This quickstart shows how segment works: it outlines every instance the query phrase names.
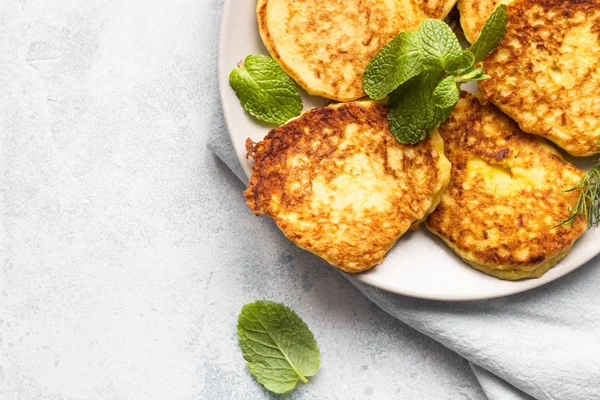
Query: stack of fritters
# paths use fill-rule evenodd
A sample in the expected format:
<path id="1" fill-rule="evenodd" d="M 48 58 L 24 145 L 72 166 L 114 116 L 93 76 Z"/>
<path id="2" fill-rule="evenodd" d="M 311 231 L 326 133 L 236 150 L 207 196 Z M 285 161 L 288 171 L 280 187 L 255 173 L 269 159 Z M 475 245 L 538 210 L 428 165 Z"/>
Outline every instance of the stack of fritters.
<path id="1" fill-rule="evenodd" d="M 584 218 L 576 218 L 572 226 L 557 226 L 569 216 L 580 191 L 563 192 L 577 184 L 583 174 L 543 139 L 528 133 L 545 137 L 574 155 L 588 155 L 597 150 L 600 134 L 600 0 L 459 0 L 458 6 L 466 39 L 473 42 L 497 4 L 508 4 L 509 22 L 504 40 L 482 64 L 491 79 L 480 82 L 482 98 L 464 93 L 450 118 L 422 142 L 414 146 L 399 144 L 389 131 L 385 105 L 373 102 L 356 102 L 312 109 L 281 127 L 271 130 L 262 142 L 247 142 L 248 155 L 256 160 L 246 195 L 248 206 L 257 214 L 269 214 L 289 239 L 346 272 L 360 272 L 379 264 L 399 237 L 428 217 L 426 226 L 470 265 L 488 274 L 509 280 L 538 277 L 563 258 L 586 229 Z M 361 80 L 364 69 L 374 54 L 400 31 L 417 29 L 423 17 L 444 18 L 456 2 L 452 0 L 317 1 L 259 0 L 257 10 L 260 33 L 269 52 L 307 92 L 343 102 L 364 96 Z"/>

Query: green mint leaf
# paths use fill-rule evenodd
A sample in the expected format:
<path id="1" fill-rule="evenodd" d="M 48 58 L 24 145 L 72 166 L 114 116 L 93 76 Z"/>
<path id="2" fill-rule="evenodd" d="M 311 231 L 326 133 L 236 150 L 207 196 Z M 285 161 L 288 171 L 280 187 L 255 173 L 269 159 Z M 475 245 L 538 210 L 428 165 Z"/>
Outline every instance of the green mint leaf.
<path id="1" fill-rule="evenodd" d="M 479 81 L 483 80 L 490 79 L 490 76 L 484 73 L 482 73 L 478 75 L 469 79 L 472 81 Z"/>
<path id="2" fill-rule="evenodd" d="M 416 32 L 402 32 L 381 49 L 377 53 L 367 66 L 363 75 L 363 88 L 366 94 L 371 98 L 377 100 L 382 99 L 399 86 L 411 78 L 421 73 L 423 69 L 423 58 L 420 46 L 419 34 Z"/>
<path id="3" fill-rule="evenodd" d="M 472 80 L 482 75 L 485 75 L 482 70 L 482 68 L 478 68 L 476 69 L 461 75 L 457 76 L 457 79 L 459 79 L 462 81 L 466 82 L 470 80 Z"/>
<path id="4" fill-rule="evenodd" d="M 475 57 L 475 62 L 478 63 L 487 57 L 495 49 L 502 39 L 506 31 L 508 20 L 506 5 L 502 4 L 497 7 L 488 19 L 484 25 L 478 39 L 476 41 L 468 50 L 472 52 Z"/>
<path id="5" fill-rule="evenodd" d="M 442 21 L 434 19 L 427 19 L 420 24 L 419 34 L 425 65 L 431 69 L 437 68 L 441 67 L 445 72 L 451 72 L 463 63 L 463 52 L 457 37 L 449 26 Z"/>
<path id="6" fill-rule="evenodd" d="M 478 81 L 488 79 L 490 78 L 490 76 L 484 73 L 483 74 L 482 68 L 477 68 L 477 69 L 467 72 L 461 75 L 455 77 L 455 81 L 460 84 L 470 81 Z"/>
<path id="7" fill-rule="evenodd" d="M 460 96 L 460 92 L 454 77 L 453 76 L 449 76 L 441 81 L 437 86 L 433 92 L 432 96 L 434 104 L 438 107 L 444 109 L 455 106 L 458 101 Z"/>
<path id="8" fill-rule="evenodd" d="M 244 305 L 238 319 L 238 335 L 244 358 L 247 362 L 246 366 L 253 376 L 268 390 L 277 393 L 285 393 L 294 389 L 298 380 L 308 383 L 307 377 L 315 376 L 320 366 L 320 353 L 315 339 L 307 326 L 296 313 L 284 305 L 268 301 L 259 301 Z"/>
<path id="9" fill-rule="evenodd" d="M 230 83 L 245 110 L 254 117 L 262 121 L 275 124 L 282 124 L 302 113 L 302 101 L 298 90 L 292 80 L 272 58 L 264 55 L 250 55 L 230 73 Z"/>
<path id="10" fill-rule="evenodd" d="M 436 106 L 433 97 L 433 92 L 441 80 L 441 72 L 437 70 L 424 72 L 408 81 L 391 93 L 389 100 L 388 119 L 392 133 L 401 144 L 415 144 L 421 141 L 447 118 L 452 111 L 453 107 L 443 109 Z"/>
<path id="11" fill-rule="evenodd" d="M 452 75 L 458 76 L 471 71 L 474 67 L 475 63 L 474 59 L 474 55 L 468 50 L 463 50 L 460 57 L 452 60 L 448 66 L 447 72 Z"/>

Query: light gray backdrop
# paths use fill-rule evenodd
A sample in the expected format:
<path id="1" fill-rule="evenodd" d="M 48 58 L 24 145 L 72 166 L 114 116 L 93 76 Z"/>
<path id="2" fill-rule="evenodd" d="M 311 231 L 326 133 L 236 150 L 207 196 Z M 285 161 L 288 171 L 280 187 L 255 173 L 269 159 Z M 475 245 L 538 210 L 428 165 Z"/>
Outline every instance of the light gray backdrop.
<path id="1" fill-rule="evenodd" d="M 205 148 L 209 136 L 225 128 L 218 98 L 216 75 L 217 36 L 222 0 L 97 0 L 93 1 L 3 0 L 0 8 L 0 400 L 49 399 L 249 399 L 270 397 L 246 371 L 236 337 L 237 316 L 243 304 L 262 298 L 282 302 L 296 310 L 316 335 L 322 354 L 322 369 L 310 384 L 301 387 L 289 397 L 300 399 L 400 398 L 405 399 L 485 399 L 465 360 L 377 309 L 337 272 L 320 266 L 316 258 L 290 244 L 266 218 L 253 217 L 244 204 L 242 184 Z"/>

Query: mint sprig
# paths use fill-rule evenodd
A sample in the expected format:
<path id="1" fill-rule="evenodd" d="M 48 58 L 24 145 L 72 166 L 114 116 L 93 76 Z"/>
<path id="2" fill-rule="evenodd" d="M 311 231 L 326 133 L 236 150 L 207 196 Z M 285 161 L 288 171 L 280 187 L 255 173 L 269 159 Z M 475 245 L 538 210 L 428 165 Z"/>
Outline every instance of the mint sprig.
<path id="1" fill-rule="evenodd" d="M 300 115 L 302 111 L 302 100 L 294 82 L 272 58 L 264 55 L 250 55 L 231 72 L 229 77 L 230 83 L 245 110 L 254 117 L 264 122 L 276 124 L 284 124 L 290 119 Z"/>
<path id="2" fill-rule="evenodd" d="M 238 319 L 238 335 L 244 358 L 247 362 L 246 366 L 252 375 L 268 390 L 277 393 L 285 393 L 295 389 L 298 380 L 308 384 L 308 377 L 314 376 L 318 372 L 320 365 L 320 353 L 315 338 L 307 326 L 294 311 L 284 305 L 268 301 L 258 301 L 244 305 Z"/>
<path id="3" fill-rule="evenodd" d="M 415 144 L 422 140 L 434 129 L 449 117 L 460 96 L 460 87 L 464 82 L 481 80 L 489 78 L 477 64 L 492 52 L 500 42 L 505 32 L 508 19 L 506 5 L 500 5 L 492 14 L 486 23 L 478 40 L 470 48 L 463 50 L 456 36 L 447 24 L 439 20 L 429 19 L 424 21 L 417 32 L 405 32 L 400 34 L 378 52 L 368 65 L 363 76 L 363 88 L 370 97 L 377 100 L 389 96 L 388 118 L 392 134 L 403 144 Z"/>

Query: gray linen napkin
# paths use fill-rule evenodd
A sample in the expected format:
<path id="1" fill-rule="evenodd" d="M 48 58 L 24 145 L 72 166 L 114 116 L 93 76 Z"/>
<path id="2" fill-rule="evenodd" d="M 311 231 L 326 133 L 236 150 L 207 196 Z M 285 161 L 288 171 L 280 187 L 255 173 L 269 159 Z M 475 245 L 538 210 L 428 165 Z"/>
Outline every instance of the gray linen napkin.
<path id="1" fill-rule="evenodd" d="M 434 339 L 467 359 L 489 400 L 521 400 L 528 399 L 600 400 L 600 277 L 600 255 L 574 272 L 548 285 L 520 294 L 493 300 L 465 302 L 444 302 L 416 299 L 394 294 L 368 286 L 346 275 L 351 282 L 367 297 L 385 311 L 422 333 Z M 243 182 L 248 181 L 239 164 L 226 131 L 220 131 L 213 136 L 208 146 Z"/>

